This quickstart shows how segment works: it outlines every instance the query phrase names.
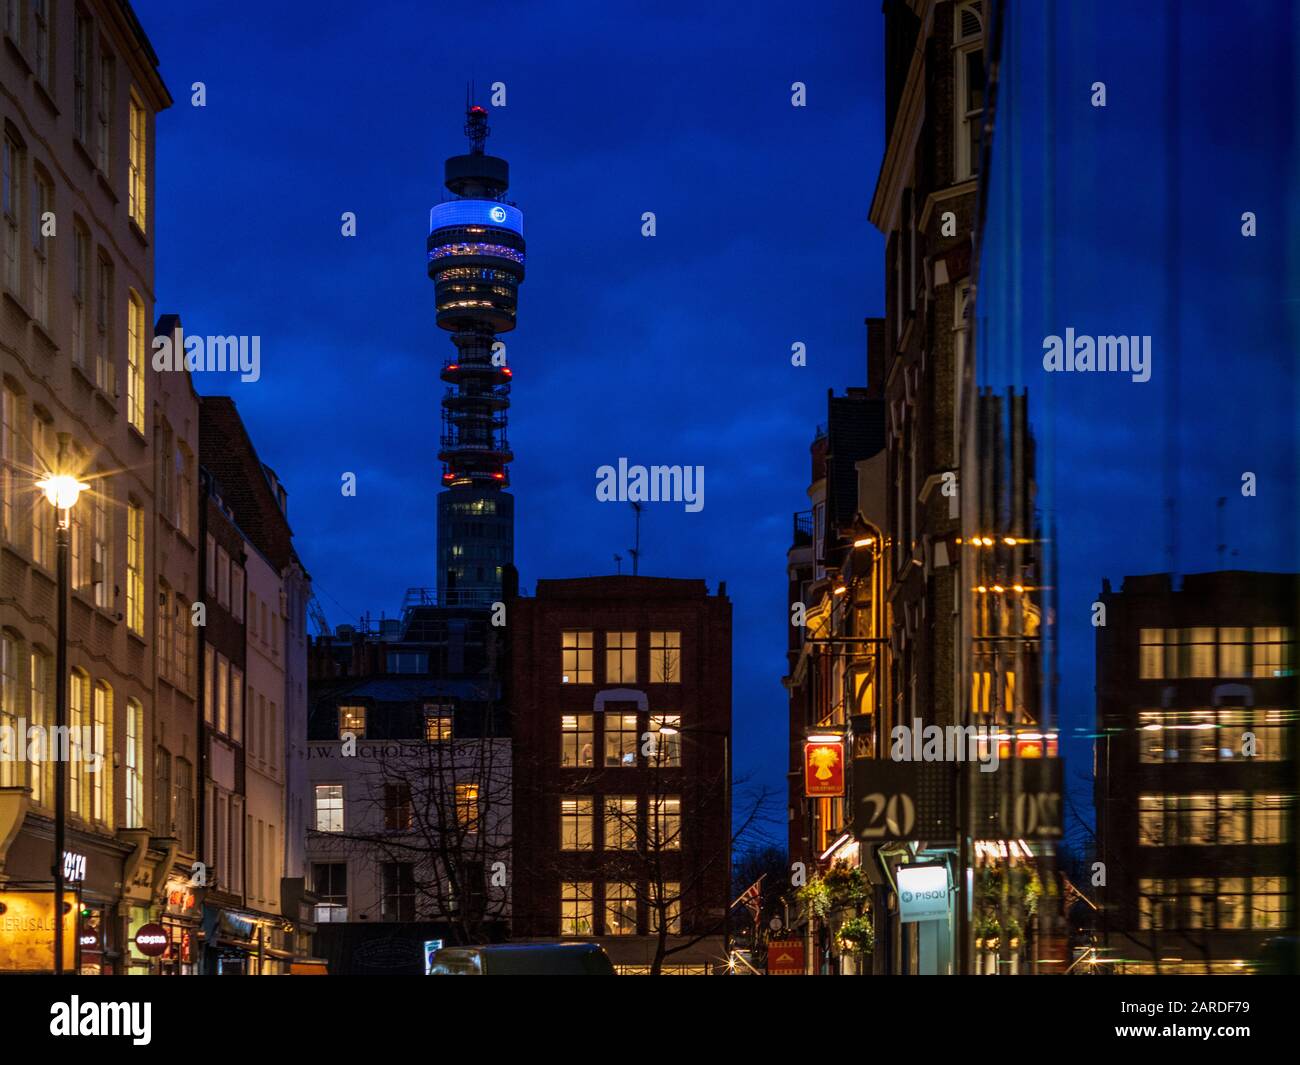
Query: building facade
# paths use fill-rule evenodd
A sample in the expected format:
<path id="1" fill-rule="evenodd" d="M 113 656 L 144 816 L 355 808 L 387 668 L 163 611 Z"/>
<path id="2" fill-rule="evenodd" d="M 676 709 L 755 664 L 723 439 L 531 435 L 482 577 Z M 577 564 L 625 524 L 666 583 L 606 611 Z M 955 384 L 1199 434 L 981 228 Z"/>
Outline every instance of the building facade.
<path id="1" fill-rule="evenodd" d="M 1097 627 L 1097 716 L 1095 793 L 1098 853 L 1106 874 L 1099 895 L 1097 962 L 1115 973 L 1232 974 L 1253 972 L 1290 951 L 1282 939 L 1295 926 L 1296 894 L 1295 634 L 1300 578 L 1290 573 L 1220 571 L 1185 576 L 1177 588 L 1169 573 L 1126 577 L 1118 592 L 1103 580 L 1104 625 Z"/>
<path id="2" fill-rule="evenodd" d="M 96 0 L 81 5 L 7 4 L 0 62 L 0 361 L 0 708 L 10 745 L 0 765 L 0 891 L 53 884 L 54 765 L 45 754 L 13 745 L 54 724 L 57 605 L 55 512 L 34 484 L 52 472 L 75 473 L 91 487 L 71 510 L 68 718 L 88 739 L 68 752 L 69 814 L 63 867 L 80 904 L 71 946 L 81 953 L 66 966 L 90 974 L 134 971 L 139 961 L 127 947 L 132 928 L 156 913 L 167 882 L 193 847 L 194 827 L 183 775 L 156 780 L 155 754 L 164 748 L 182 760 L 193 755 L 195 730 L 186 707 L 194 697 L 190 634 L 164 661 L 154 627 L 175 621 L 150 606 L 160 578 L 184 600 L 194 596 L 193 539 L 159 495 L 154 473 L 164 468 L 154 430 L 170 423 L 183 445 L 193 434 L 188 380 L 154 374 L 148 359 L 154 310 L 154 121 L 171 102 L 147 38 L 125 3 Z M 8 935 L 0 945 L 0 969 L 54 967 Z"/>
<path id="3" fill-rule="evenodd" d="M 223 975 L 279 975 L 313 962 L 311 901 L 302 846 L 289 841 L 290 824 L 305 806 L 305 774 L 291 771 L 288 723 L 305 721 L 306 619 L 311 584 L 295 551 L 288 516 L 288 493 L 273 470 L 261 461 L 231 398 L 205 395 L 200 404 L 200 446 L 206 622 L 202 630 L 203 750 L 202 819 L 208 882 L 202 895 L 204 971 Z"/>
<path id="4" fill-rule="evenodd" d="M 728 963 L 726 936 L 730 867 L 731 606 L 723 586 L 712 596 L 703 581 L 624 576 L 539 581 L 535 596 L 512 598 L 507 604 L 511 659 L 509 695 L 514 740 L 514 938 L 530 940 L 586 939 L 602 943 L 619 971 L 705 974 L 724 971 Z"/>
<path id="5" fill-rule="evenodd" d="M 512 753 L 508 719 L 501 695 L 502 630 L 490 623 L 489 611 L 426 605 L 431 593 L 415 589 L 402 616 L 372 627 L 340 626 L 334 635 L 317 637 L 311 648 L 310 711 L 306 767 L 313 800 L 306 845 L 317 916 L 316 948 L 335 974 L 416 974 L 424 972 L 426 954 L 437 946 L 498 941 L 507 935 L 511 908 Z"/>

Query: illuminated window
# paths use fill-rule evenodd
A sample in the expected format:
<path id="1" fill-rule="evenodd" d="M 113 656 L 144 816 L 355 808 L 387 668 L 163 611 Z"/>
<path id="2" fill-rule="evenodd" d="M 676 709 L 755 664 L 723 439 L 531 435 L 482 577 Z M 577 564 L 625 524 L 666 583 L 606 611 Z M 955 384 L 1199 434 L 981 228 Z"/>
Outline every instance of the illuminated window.
<path id="1" fill-rule="evenodd" d="M 1224 791 L 1196 794 L 1139 794 L 1139 843 L 1144 846 L 1208 846 L 1285 843 L 1289 840 L 1288 818 L 1289 804 L 1282 795 L 1258 795 L 1237 791 Z"/>
<path id="2" fill-rule="evenodd" d="M 132 94 L 130 101 L 129 128 L 128 214 L 142 232 L 147 232 L 147 177 L 148 173 L 147 144 L 147 114 L 145 109 Z"/>
<path id="3" fill-rule="evenodd" d="M 593 684 L 593 633 L 588 630 L 565 630 L 562 634 L 562 682 L 568 684 Z"/>
<path id="4" fill-rule="evenodd" d="M 662 912 L 669 935 L 681 935 L 681 883 L 667 881 L 660 884 L 652 882 L 650 886 L 649 911 L 649 930 L 651 934 L 657 934 L 660 928 L 660 917 Z"/>
<path id="5" fill-rule="evenodd" d="M 129 500 L 127 511 L 127 622 L 130 629 L 143 636 L 145 623 L 144 542 L 144 513 L 142 505 Z"/>
<path id="6" fill-rule="evenodd" d="M 636 714 L 616 714 L 606 713 L 604 717 L 604 747 L 605 753 L 604 764 L 608 767 L 628 767 L 635 766 L 637 758 L 638 735 Z"/>
<path id="7" fill-rule="evenodd" d="M 49 570 L 54 566 L 53 552 L 54 508 L 46 503 L 43 497 L 37 496 L 32 499 L 31 513 L 32 523 L 32 558 L 38 564 Z M 52 426 L 37 415 L 31 422 L 31 440 L 34 465 L 39 469 L 51 469 L 57 460 L 57 445 L 54 441 Z"/>
<path id="8" fill-rule="evenodd" d="M 1289 737 L 1285 712 L 1278 708 L 1229 706 L 1184 710 L 1141 710 L 1138 716 L 1139 759 L 1142 763 L 1259 761 L 1270 762 L 1284 761 L 1288 757 Z"/>
<path id="9" fill-rule="evenodd" d="M 12 755 L 18 750 L 25 750 L 27 744 L 18 730 L 18 723 L 21 712 L 21 702 L 19 696 L 19 641 L 6 631 L 0 634 L 0 735 L 15 739 L 3 743 L 4 750 L 0 762 L 0 787 L 16 787 L 22 785 L 22 762 Z"/>
<path id="10" fill-rule="evenodd" d="M 145 311 L 143 302 L 135 292 L 131 291 L 128 298 L 127 399 L 128 423 L 140 433 L 145 433 Z"/>
<path id="11" fill-rule="evenodd" d="M 108 823 L 112 817 L 112 802 L 111 783 L 114 771 L 112 763 L 113 751 L 111 732 L 113 717 L 113 691 L 107 684 L 100 682 L 94 686 L 91 728 L 88 745 L 83 742 L 83 757 L 89 757 L 91 771 L 87 772 L 87 800 L 85 808 L 90 819 L 98 823 Z"/>
<path id="12" fill-rule="evenodd" d="M 680 673 L 681 635 L 680 631 L 651 631 L 649 635 L 650 683 L 679 683 L 681 679 Z"/>
<path id="13" fill-rule="evenodd" d="M 1291 883 L 1286 877 L 1263 876 L 1259 877 L 1223 877 L 1139 878 L 1139 927 L 1144 930 L 1209 930 L 1274 929 L 1288 927 L 1290 918 L 1289 896 Z"/>
<path id="14" fill-rule="evenodd" d="M 89 726 L 90 678 L 84 673 L 75 669 L 70 672 L 68 689 L 69 725 L 71 730 L 69 744 L 69 781 L 68 802 L 70 813 L 84 817 L 88 815 L 88 790 L 85 751 L 80 739 L 85 735 L 84 729 Z"/>
<path id="15" fill-rule="evenodd" d="M 1139 636 L 1140 646 L 1139 679 L 1163 679 L 1165 674 L 1164 667 L 1164 630 L 1159 628 L 1141 628 Z"/>
<path id="16" fill-rule="evenodd" d="M 623 631 L 606 632 L 606 683 L 634 683 L 636 679 L 636 633 Z"/>
<path id="17" fill-rule="evenodd" d="M 650 760 L 653 765 L 659 767 L 681 767 L 681 748 L 680 715 L 659 715 L 649 717 L 650 733 Z M 665 735 L 660 734 L 664 728 L 669 729 L 669 734 Z"/>
<path id="18" fill-rule="evenodd" d="M 315 830 L 322 832 L 341 832 L 344 828 L 344 785 L 315 785 Z"/>
<path id="19" fill-rule="evenodd" d="M 133 698 L 128 698 L 126 708 L 125 793 L 125 828 L 138 828 L 143 826 L 144 787 L 143 782 L 143 708 L 141 703 Z"/>
<path id="20" fill-rule="evenodd" d="M 594 745 L 593 716 L 589 714 L 563 715 L 561 719 L 562 742 L 561 765 L 566 768 L 591 767 L 594 763 Z"/>
<path id="21" fill-rule="evenodd" d="M 588 881 L 562 882 L 560 890 L 560 936 L 587 936 L 593 933 L 594 910 L 592 882 Z"/>
<path id="22" fill-rule="evenodd" d="M 20 434 L 18 419 L 22 408 L 18 395 L 8 384 L 0 386 L 0 532 L 6 540 L 12 540 L 15 533 L 14 514 L 14 503 L 17 496 L 18 460 Z"/>
<path id="23" fill-rule="evenodd" d="M 366 708 L 362 706 L 339 706 L 339 738 L 344 740 L 346 733 L 351 733 L 358 739 L 366 737 Z"/>
<path id="24" fill-rule="evenodd" d="M 1224 627 L 1219 629 L 1219 665 L 1218 676 L 1226 678 L 1241 678 L 1249 675 L 1247 664 L 1248 658 L 1249 630 L 1244 627 Z"/>
<path id="25" fill-rule="evenodd" d="M 457 824 L 465 833 L 472 834 L 478 832 L 481 813 L 479 784 L 475 783 L 457 783 L 455 787 L 455 800 Z"/>
<path id="26" fill-rule="evenodd" d="M 453 738 L 454 717 L 451 708 L 441 704 L 426 704 L 424 709 L 425 715 L 425 738 L 428 743 L 449 743 Z"/>
<path id="27" fill-rule="evenodd" d="M 348 921 L 347 886 L 347 863 L 322 863 L 313 865 L 313 892 L 318 900 L 315 910 L 315 920 L 319 923 L 344 922 Z"/>
<path id="28" fill-rule="evenodd" d="M 1252 631 L 1252 677 L 1268 677 L 1289 676 L 1293 674 L 1294 637 L 1292 628 L 1287 627 L 1255 627 Z"/>
<path id="29" fill-rule="evenodd" d="M 637 930 L 637 897 L 633 885 L 621 882 L 605 882 L 605 927 L 604 931 L 606 935 L 635 935 Z"/>
<path id="30" fill-rule="evenodd" d="M 31 725 L 49 728 L 53 716 L 50 697 L 49 682 L 52 666 L 52 658 L 38 650 L 33 650 L 30 655 L 29 698 L 28 711 Z M 52 780 L 52 768 L 46 769 L 49 764 L 48 757 L 35 760 L 30 763 L 30 786 L 32 790 L 32 802 L 37 805 L 52 806 L 52 798 L 48 791 L 53 791 L 48 786 Z"/>
<path id="31" fill-rule="evenodd" d="M 560 850 L 591 850 L 593 846 L 593 800 L 588 797 L 560 798 Z"/>
<path id="32" fill-rule="evenodd" d="M 639 837 L 638 824 L 638 799 L 634 796 L 606 796 L 604 802 L 604 850 L 635 850 Z"/>
<path id="33" fill-rule="evenodd" d="M 662 796 L 651 799 L 651 846 L 653 850 L 681 850 L 681 799 L 675 796 Z"/>

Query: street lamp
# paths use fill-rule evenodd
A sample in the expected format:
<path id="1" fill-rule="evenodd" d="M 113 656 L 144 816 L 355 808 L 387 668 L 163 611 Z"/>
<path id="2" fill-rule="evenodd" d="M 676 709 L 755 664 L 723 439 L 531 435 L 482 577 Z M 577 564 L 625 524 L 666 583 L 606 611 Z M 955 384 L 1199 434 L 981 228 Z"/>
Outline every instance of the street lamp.
<path id="1" fill-rule="evenodd" d="M 57 585 L 57 639 L 55 693 L 55 738 L 65 736 L 68 724 L 67 688 L 68 680 L 67 660 L 70 536 L 71 511 L 81 493 L 90 486 L 65 472 L 51 474 L 37 484 L 56 511 Z M 67 811 L 67 764 L 55 749 L 54 909 L 54 973 L 63 976 L 63 902 L 65 873 L 63 860 Z M 67 470 L 67 453 L 70 433 L 58 433 L 58 470 Z M 72 749 L 70 741 L 66 750 L 70 758 Z"/>

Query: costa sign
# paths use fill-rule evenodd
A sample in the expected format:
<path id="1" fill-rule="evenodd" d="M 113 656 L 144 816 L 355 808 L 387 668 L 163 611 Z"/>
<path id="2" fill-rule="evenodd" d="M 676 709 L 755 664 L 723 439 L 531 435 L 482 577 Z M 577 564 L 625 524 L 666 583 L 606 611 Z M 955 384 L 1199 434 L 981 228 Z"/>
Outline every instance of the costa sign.
<path id="1" fill-rule="evenodd" d="M 134 941 L 137 948 L 141 953 L 149 957 L 158 957 L 165 953 L 169 945 L 169 938 L 166 930 L 162 925 L 155 923 L 149 923 L 140 927 L 135 934 Z"/>

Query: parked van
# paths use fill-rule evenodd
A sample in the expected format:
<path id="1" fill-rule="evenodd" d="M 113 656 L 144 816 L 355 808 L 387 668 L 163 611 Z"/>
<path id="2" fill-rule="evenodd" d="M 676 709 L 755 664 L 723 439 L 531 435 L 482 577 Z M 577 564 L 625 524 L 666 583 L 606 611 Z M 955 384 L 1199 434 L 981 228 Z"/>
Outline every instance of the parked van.
<path id="1" fill-rule="evenodd" d="M 539 944 L 508 944 L 462 947 L 445 947 L 435 952 L 430 967 L 431 975 L 616 975 L 611 962 L 603 947 L 595 943 L 543 943 Z"/>

